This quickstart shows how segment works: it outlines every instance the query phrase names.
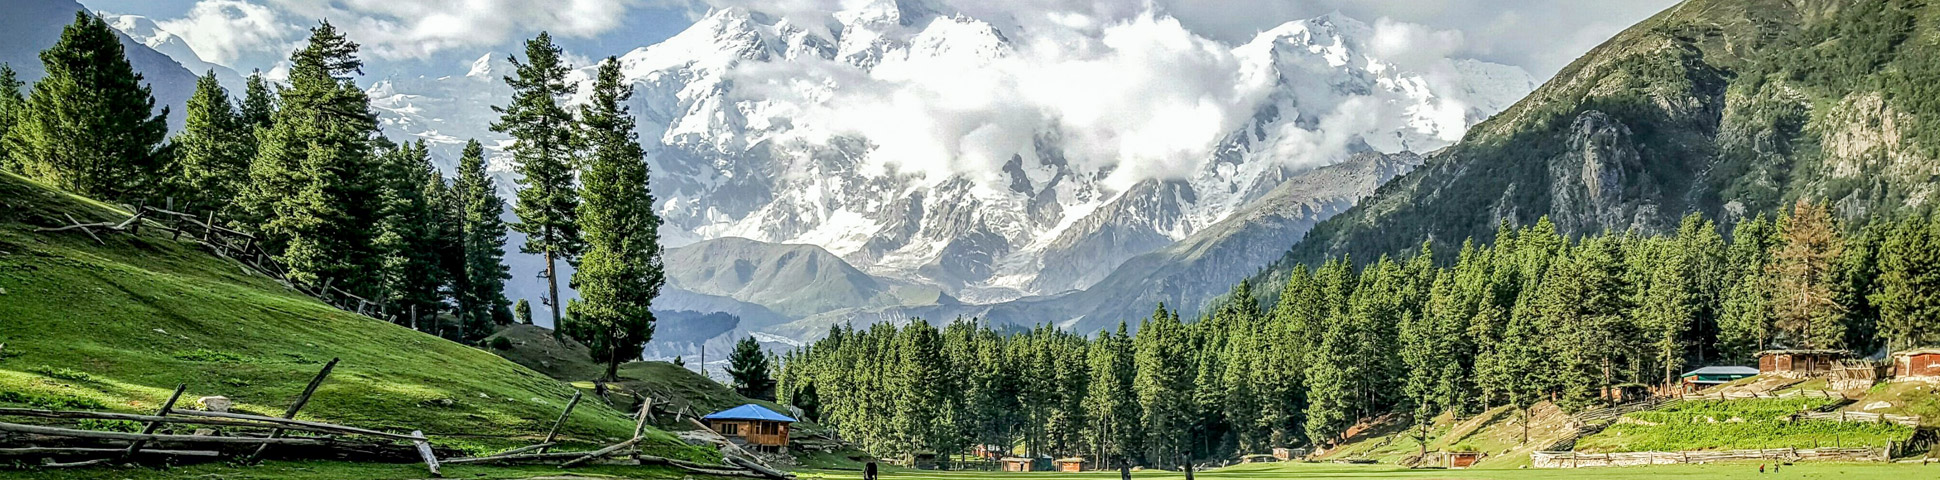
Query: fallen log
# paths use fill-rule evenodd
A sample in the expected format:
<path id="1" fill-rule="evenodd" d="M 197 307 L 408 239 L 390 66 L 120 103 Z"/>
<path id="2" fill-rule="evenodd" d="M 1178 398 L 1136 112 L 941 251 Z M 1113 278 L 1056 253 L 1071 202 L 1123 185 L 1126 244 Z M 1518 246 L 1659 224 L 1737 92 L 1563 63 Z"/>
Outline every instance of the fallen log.
<path id="1" fill-rule="evenodd" d="M 171 412 L 178 415 L 251 421 L 274 425 L 260 425 L 265 427 L 304 431 L 314 431 L 322 433 L 332 433 L 360 435 L 387 438 L 406 441 L 414 441 L 415 437 L 354 427 L 318 422 L 238 413 L 184 410 Z"/>
<path id="2" fill-rule="evenodd" d="M 473 457 L 449 459 L 442 461 L 446 464 L 504 463 L 533 461 L 556 460 L 570 460 L 585 456 L 588 452 L 580 451 L 572 452 L 520 453 L 494 455 L 483 457 Z M 629 452 L 613 452 L 613 454 L 625 454 Z"/>
<path id="3" fill-rule="evenodd" d="M 284 438 L 242 437 L 227 437 L 188 435 L 145 434 L 118 432 L 85 430 L 8 423 L 0 422 L 0 430 L 21 433 L 65 437 L 108 440 L 189 443 L 245 444 L 258 445 L 278 444 L 283 445 L 308 445 L 317 446 L 339 444 L 335 439 L 327 438 L 290 437 Z"/>
<path id="4" fill-rule="evenodd" d="M 548 448 L 557 445 L 554 443 L 542 443 L 539 444 L 516 448 L 494 454 L 492 456 L 518 454 L 540 449 Z"/>
<path id="5" fill-rule="evenodd" d="M 114 459 L 103 458 L 69 463 L 45 463 L 40 466 L 43 468 L 76 468 L 92 466 L 104 464 L 114 461 Z"/>
<path id="6" fill-rule="evenodd" d="M 159 422 L 171 424 L 199 425 L 238 428 L 256 428 L 269 429 L 278 428 L 315 433 L 365 435 L 366 430 L 330 425 L 334 428 L 313 427 L 274 417 L 260 417 L 284 422 L 279 424 L 242 420 L 246 418 L 253 419 L 259 416 L 240 414 L 224 414 L 227 412 L 210 412 L 187 410 L 174 410 L 170 412 L 174 417 L 103 412 L 63 411 L 0 407 L 0 416 L 13 416 L 60 419 L 84 419 L 121 420 L 137 422 Z M 387 438 L 395 438 L 393 434 L 378 433 Z"/>
<path id="7" fill-rule="evenodd" d="M 634 437 L 632 439 L 597 450 L 562 464 L 559 468 L 568 468 L 576 466 L 592 460 L 610 455 L 618 451 L 635 445 L 642 441 L 643 437 Z"/>
<path id="8" fill-rule="evenodd" d="M 56 447 L 24 447 L 20 448 L 0 448 L 0 456 L 45 456 L 123 453 L 125 449 L 117 448 Z M 218 457 L 222 454 L 218 451 L 198 450 L 178 450 L 144 449 L 136 452 L 141 455 L 162 456 L 210 457 Z"/>
<path id="9" fill-rule="evenodd" d="M 773 469 L 764 465 L 757 461 L 733 456 L 724 456 L 725 460 L 732 464 L 758 472 L 770 478 L 781 480 L 791 480 L 795 478 L 793 475 Z"/>

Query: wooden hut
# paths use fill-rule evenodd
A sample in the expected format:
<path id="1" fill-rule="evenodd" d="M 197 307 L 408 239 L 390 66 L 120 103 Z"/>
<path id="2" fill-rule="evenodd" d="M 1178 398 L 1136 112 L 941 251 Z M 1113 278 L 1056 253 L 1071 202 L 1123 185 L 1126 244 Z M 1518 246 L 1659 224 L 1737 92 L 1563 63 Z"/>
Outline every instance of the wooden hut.
<path id="1" fill-rule="evenodd" d="M 1079 472 L 1083 471 L 1085 463 L 1085 459 L 1081 457 L 1069 457 L 1057 459 L 1053 461 L 1056 471 L 1061 472 Z"/>
<path id="2" fill-rule="evenodd" d="M 747 404 L 741 406 L 707 415 L 702 418 L 711 429 L 747 449 L 767 453 L 786 453 L 788 448 L 790 427 L 796 420 L 755 404 Z"/>
<path id="3" fill-rule="evenodd" d="M 1305 457 L 1308 453 L 1308 449 L 1304 448 L 1298 448 L 1278 447 L 1273 449 L 1273 456 L 1282 461 L 1290 461 L 1298 458 Z"/>
<path id="4" fill-rule="evenodd" d="M 1756 353 L 1759 360 L 1759 375 L 1802 379 L 1833 375 L 1837 361 L 1851 356 L 1850 352 L 1842 350 L 1769 350 Z"/>
<path id="5" fill-rule="evenodd" d="M 1895 379 L 1926 380 L 1940 379 L 1940 348 L 1921 348 L 1892 353 L 1892 373 Z"/>
<path id="6" fill-rule="evenodd" d="M 1448 468 L 1463 469 L 1471 466 L 1483 457 L 1482 452 L 1469 451 L 1464 452 L 1444 452 L 1443 457 L 1446 463 L 1444 466 Z"/>
<path id="7" fill-rule="evenodd" d="M 1758 375 L 1761 371 L 1756 368 L 1740 366 L 1707 366 L 1685 373 L 1681 376 L 1683 388 L 1686 393 L 1699 391 L 1707 388 Z"/>
<path id="8" fill-rule="evenodd" d="M 1000 460 L 1003 471 L 1010 472 L 1030 472 L 1034 470 L 1034 460 L 1030 458 L 1020 457 L 1005 457 Z"/>

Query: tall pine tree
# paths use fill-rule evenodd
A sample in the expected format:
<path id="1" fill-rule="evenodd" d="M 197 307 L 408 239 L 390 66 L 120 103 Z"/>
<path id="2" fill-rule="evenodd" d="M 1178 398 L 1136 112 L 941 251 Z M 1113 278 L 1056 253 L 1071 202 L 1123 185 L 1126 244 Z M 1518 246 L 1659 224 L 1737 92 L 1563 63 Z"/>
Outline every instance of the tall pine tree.
<path id="1" fill-rule="evenodd" d="M 0 63 L 0 171 L 19 171 L 7 150 L 7 141 L 8 133 L 16 124 L 25 104 L 25 98 L 22 93 L 23 83 L 16 78 L 16 73 L 8 64 Z"/>
<path id="2" fill-rule="evenodd" d="M 1769 268 L 1773 281 L 1774 322 L 1789 346 L 1796 348 L 1843 348 L 1845 332 L 1843 313 L 1833 296 L 1834 266 L 1843 253 L 1844 245 L 1826 208 L 1801 199 L 1795 206 L 1791 217 L 1782 230 L 1783 242 L 1773 256 L 1774 262 Z"/>
<path id="3" fill-rule="evenodd" d="M 171 172 L 172 155 L 165 149 L 167 107 L 156 114 L 151 90 L 126 59 L 118 34 L 101 19 L 85 10 L 77 12 L 73 23 L 64 28 L 57 44 L 39 54 L 47 75 L 37 81 L 4 141 L 8 155 L 25 174 L 71 192 L 100 199 L 129 201 L 160 197 Z"/>
<path id="4" fill-rule="evenodd" d="M 762 351 L 759 343 L 751 335 L 738 342 L 729 357 L 729 373 L 737 393 L 745 397 L 754 399 L 773 400 L 776 383 L 772 376 L 771 365 L 767 354 Z"/>
<path id="5" fill-rule="evenodd" d="M 661 221 L 653 210 L 654 199 L 649 189 L 649 169 L 634 130 L 635 121 L 624 104 L 632 95 L 632 88 L 624 82 L 618 60 L 610 57 L 600 65 L 590 101 L 580 109 L 584 136 L 590 149 L 582 175 L 578 219 L 587 249 L 572 278 L 581 298 L 572 314 L 578 330 L 588 333 L 579 339 L 603 348 L 607 379 L 616 379 L 619 363 L 638 358 L 644 345 L 652 338 L 655 320 L 650 306 L 665 280 L 657 231 Z"/>
<path id="6" fill-rule="evenodd" d="M 511 227 L 527 236 L 522 252 L 545 256 L 548 287 L 548 302 L 556 328 L 560 320 L 559 259 L 576 262 L 583 248 L 578 219 L 579 198 L 574 186 L 575 158 L 579 142 L 574 130 L 574 120 L 565 107 L 566 100 L 576 92 L 576 86 L 565 78 L 571 67 L 564 63 L 561 49 L 553 43 L 548 33 L 543 32 L 526 43 L 526 61 L 520 62 L 515 56 L 509 59 L 516 69 L 516 75 L 503 78 L 514 92 L 510 105 L 493 108 L 502 115 L 491 127 L 493 131 L 510 135 L 514 142 L 511 148 L 523 188 L 518 192 L 514 210 L 520 220 Z"/>
<path id="7" fill-rule="evenodd" d="M 248 184 L 248 165 L 254 154 L 253 129 L 243 127 L 226 91 L 219 85 L 212 70 L 197 80 L 195 92 L 187 102 L 184 130 L 175 137 L 178 156 L 179 173 L 175 196 L 196 211 L 213 211 L 230 214 L 236 196 Z"/>
<path id="8" fill-rule="evenodd" d="M 503 262 L 507 228 L 501 217 L 505 202 L 498 196 L 495 185 L 485 169 L 483 146 L 473 139 L 467 143 L 460 156 L 456 181 L 453 187 L 456 206 L 459 214 L 462 256 L 454 280 L 460 320 L 471 329 L 488 329 L 498 310 L 506 307 L 508 302 L 503 293 L 505 281 L 510 278 L 509 269 Z"/>

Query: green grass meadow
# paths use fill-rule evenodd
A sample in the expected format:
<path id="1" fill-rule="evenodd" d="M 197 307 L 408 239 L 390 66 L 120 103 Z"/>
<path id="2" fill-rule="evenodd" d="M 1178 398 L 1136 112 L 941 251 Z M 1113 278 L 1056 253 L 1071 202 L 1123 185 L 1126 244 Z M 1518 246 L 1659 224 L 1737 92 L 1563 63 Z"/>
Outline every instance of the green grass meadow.
<path id="1" fill-rule="evenodd" d="M 1472 469 L 1464 470 L 1410 469 L 1380 465 L 1349 465 L 1325 463 L 1292 463 L 1243 465 L 1195 473 L 1195 478 L 1278 480 L 1313 479 L 1466 479 L 1485 480 L 1586 479 L 1645 480 L 1684 479 L 1698 480 L 1771 479 L 1775 478 L 1845 480 L 1880 479 L 1905 480 L 1940 477 L 1940 465 L 1868 463 L 1829 463 L 1802 463 L 1783 467 L 1778 473 L 1758 473 L 1759 463 L 1742 463 L 1570 469 Z M 952 472 L 898 471 L 886 472 L 883 479 L 936 480 L 971 479 L 1068 480 L 1111 480 L 1119 478 L 1116 472 L 1051 473 Z M 861 480 L 860 472 L 824 472 L 800 472 L 801 480 Z M 1184 479 L 1179 472 L 1143 471 L 1132 474 L 1134 479 Z"/>

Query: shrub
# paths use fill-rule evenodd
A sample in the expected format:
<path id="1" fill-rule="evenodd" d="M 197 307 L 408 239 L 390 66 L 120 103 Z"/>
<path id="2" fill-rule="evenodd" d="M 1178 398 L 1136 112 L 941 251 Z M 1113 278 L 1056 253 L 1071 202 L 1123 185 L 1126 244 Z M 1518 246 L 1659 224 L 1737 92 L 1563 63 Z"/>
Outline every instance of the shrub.
<path id="1" fill-rule="evenodd" d="M 513 346 L 510 340 L 504 337 L 498 337 L 490 340 L 490 347 L 496 350 L 510 350 Z"/>
<path id="2" fill-rule="evenodd" d="M 29 371 L 46 377 L 64 380 L 86 382 L 96 382 L 97 380 L 87 373 L 65 368 L 59 368 L 46 365 L 43 365 L 31 368 L 30 367 Z"/>

